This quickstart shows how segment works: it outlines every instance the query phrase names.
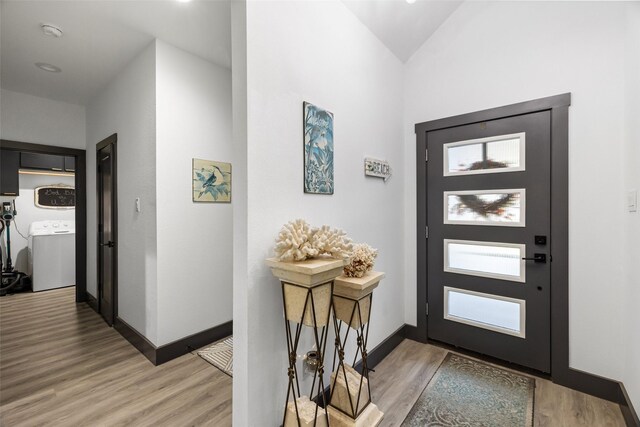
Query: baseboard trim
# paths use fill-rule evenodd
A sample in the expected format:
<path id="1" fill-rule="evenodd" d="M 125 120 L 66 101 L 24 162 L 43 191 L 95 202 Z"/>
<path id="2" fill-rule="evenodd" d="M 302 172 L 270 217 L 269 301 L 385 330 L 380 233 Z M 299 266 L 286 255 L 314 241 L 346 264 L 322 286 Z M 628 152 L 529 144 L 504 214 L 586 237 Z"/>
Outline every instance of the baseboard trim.
<path id="1" fill-rule="evenodd" d="M 156 359 L 156 354 L 157 348 L 140 333 L 117 316 L 114 322 L 114 329 L 118 332 L 153 364 L 157 366 Z"/>
<path id="2" fill-rule="evenodd" d="M 419 328 L 411 325 L 405 324 L 403 328 L 403 332 L 404 338 L 423 343 L 427 343 L 427 337 L 426 330 L 421 332 Z"/>
<path id="3" fill-rule="evenodd" d="M 139 332 L 117 316 L 114 323 L 114 328 L 152 363 L 157 366 L 167 362 L 188 353 L 193 350 L 226 337 L 232 335 L 232 321 L 219 325 L 175 341 L 165 345 L 157 347 Z"/>
<path id="4" fill-rule="evenodd" d="M 95 297 L 87 292 L 85 292 L 85 298 L 84 302 L 85 302 L 97 313 L 99 313 L 98 301 Z"/>
<path id="5" fill-rule="evenodd" d="M 168 344 L 161 346 L 156 349 L 156 364 L 159 365 L 181 356 L 206 345 L 232 335 L 233 325 L 232 320 L 222 324 L 183 338 Z"/>
<path id="6" fill-rule="evenodd" d="M 569 368 L 566 376 L 561 376 L 561 378 L 555 378 L 552 373 L 552 381 L 559 384 L 578 391 L 616 403 L 621 404 L 624 402 L 623 400 L 620 382 L 607 378 L 572 368 Z"/>
<path id="7" fill-rule="evenodd" d="M 640 427 L 640 419 L 632 404 L 631 400 L 623 384 L 624 383 L 620 383 L 620 392 L 622 396 L 624 403 L 620 403 L 620 408 L 622 412 L 627 427 Z"/>

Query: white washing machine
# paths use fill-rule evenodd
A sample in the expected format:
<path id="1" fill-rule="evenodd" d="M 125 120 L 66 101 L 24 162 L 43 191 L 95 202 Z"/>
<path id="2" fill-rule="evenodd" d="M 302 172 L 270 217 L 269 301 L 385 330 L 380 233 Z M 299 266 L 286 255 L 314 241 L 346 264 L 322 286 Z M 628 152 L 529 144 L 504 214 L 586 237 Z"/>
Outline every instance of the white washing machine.
<path id="1" fill-rule="evenodd" d="M 28 244 L 28 259 L 29 273 L 32 279 L 32 286 L 34 292 L 75 285 L 75 221 L 54 220 L 38 221 L 32 223 L 29 229 Z"/>

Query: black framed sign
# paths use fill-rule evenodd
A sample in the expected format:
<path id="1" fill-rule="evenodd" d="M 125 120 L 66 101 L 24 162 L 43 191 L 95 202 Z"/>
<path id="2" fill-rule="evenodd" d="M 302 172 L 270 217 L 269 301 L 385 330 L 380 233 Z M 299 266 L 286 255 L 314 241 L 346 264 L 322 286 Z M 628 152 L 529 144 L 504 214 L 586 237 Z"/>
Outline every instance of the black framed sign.
<path id="1" fill-rule="evenodd" d="M 60 185 L 52 185 L 48 186 L 37 187 L 34 192 L 35 204 L 37 207 L 51 209 L 70 209 L 75 208 L 76 200 L 75 188 L 70 186 Z"/>

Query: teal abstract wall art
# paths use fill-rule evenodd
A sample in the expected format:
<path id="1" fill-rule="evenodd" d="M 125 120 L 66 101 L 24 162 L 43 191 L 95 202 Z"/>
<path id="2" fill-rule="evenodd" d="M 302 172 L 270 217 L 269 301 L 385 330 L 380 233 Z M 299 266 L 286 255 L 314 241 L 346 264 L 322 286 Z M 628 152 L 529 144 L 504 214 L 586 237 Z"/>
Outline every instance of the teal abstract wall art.
<path id="1" fill-rule="evenodd" d="M 333 114 L 305 101 L 303 105 L 304 127 L 304 192 L 315 194 L 334 194 L 334 152 L 333 129 Z"/>

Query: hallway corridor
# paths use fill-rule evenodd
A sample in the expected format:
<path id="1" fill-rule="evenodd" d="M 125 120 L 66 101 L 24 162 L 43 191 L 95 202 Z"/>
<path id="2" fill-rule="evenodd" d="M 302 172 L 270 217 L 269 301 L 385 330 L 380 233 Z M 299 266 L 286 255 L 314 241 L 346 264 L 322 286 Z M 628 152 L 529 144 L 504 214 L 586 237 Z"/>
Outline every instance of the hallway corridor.
<path id="1" fill-rule="evenodd" d="M 231 379 L 196 355 L 188 354 L 160 366 L 155 367 L 117 332 L 107 326 L 98 314 L 85 304 L 74 304 L 75 291 L 73 287 L 39 293 L 17 294 L 0 299 L 0 426 L 50 425 L 55 426 L 109 426 L 113 425 L 160 426 L 202 425 L 231 426 Z"/>

